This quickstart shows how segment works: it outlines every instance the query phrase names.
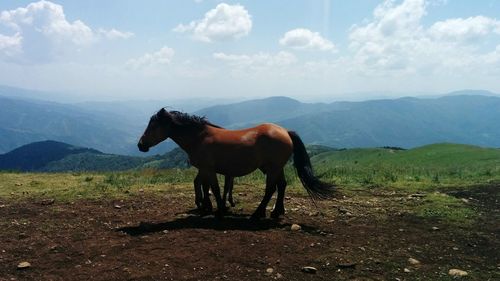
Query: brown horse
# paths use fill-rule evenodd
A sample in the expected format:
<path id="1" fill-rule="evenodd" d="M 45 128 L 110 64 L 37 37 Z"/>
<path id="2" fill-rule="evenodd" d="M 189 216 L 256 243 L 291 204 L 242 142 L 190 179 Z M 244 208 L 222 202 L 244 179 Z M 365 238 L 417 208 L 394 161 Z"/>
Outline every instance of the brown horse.
<path id="1" fill-rule="evenodd" d="M 328 198 L 332 196 L 334 191 L 333 185 L 323 183 L 314 175 L 308 154 L 302 141 L 296 133 L 270 123 L 262 124 L 252 128 L 237 130 L 227 130 L 208 122 L 205 118 L 175 111 L 167 111 L 163 108 L 152 116 L 146 129 L 138 143 L 139 151 L 147 152 L 150 148 L 165 140 L 169 137 L 181 147 L 188 154 L 191 164 L 199 170 L 199 176 L 202 182 L 206 182 L 211 187 L 217 202 L 218 212 L 222 213 L 226 209 L 225 204 L 220 195 L 220 190 L 217 179 L 217 173 L 233 177 L 244 176 L 258 169 L 266 174 L 266 188 L 264 198 L 252 216 L 253 220 L 265 216 L 266 207 L 275 191 L 279 190 L 275 206 L 270 216 L 276 218 L 285 213 L 284 204 L 284 196 L 286 184 L 283 168 L 293 153 L 294 166 L 303 185 L 312 198 Z"/>

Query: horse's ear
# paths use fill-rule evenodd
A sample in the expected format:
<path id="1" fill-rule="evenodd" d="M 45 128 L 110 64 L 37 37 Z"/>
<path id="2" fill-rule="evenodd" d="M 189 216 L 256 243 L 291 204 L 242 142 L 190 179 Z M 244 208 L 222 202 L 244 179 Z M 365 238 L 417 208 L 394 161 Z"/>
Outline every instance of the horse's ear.
<path id="1" fill-rule="evenodd" d="M 171 118 L 171 116 L 169 112 L 164 109 L 166 108 L 160 108 L 162 109 L 158 112 L 157 116 L 158 114 L 159 119 L 166 120 L 170 120 Z"/>

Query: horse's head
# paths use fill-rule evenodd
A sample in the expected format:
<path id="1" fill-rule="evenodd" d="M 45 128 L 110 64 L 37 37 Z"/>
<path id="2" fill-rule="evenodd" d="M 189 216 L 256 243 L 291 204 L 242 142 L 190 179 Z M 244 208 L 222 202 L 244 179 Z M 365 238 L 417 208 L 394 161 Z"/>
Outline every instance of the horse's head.
<path id="1" fill-rule="evenodd" d="M 140 139 L 138 143 L 138 147 L 141 152 L 145 152 L 149 151 L 149 148 L 152 147 L 165 140 L 169 137 L 169 133 L 171 121 L 171 117 L 169 112 L 168 112 L 163 108 L 152 116 L 146 129 Z"/>

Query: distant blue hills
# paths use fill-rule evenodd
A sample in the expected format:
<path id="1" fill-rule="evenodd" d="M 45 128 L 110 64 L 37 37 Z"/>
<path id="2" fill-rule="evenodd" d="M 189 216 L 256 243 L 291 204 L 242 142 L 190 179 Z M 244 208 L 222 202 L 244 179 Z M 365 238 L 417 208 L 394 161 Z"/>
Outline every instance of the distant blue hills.
<path id="1" fill-rule="evenodd" d="M 409 148 L 433 143 L 450 142 L 500 148 L 500 97 L 492 92 L 472 90 L 465 90 L 431 98 L 416 98 L 412 97 L 355 102 L 305 103 L 286 97 L 273 97 L 228 104 L 210 106 L 193 112 L 199 115 L 205 116 L 213 123 L 229 128 L 242 128 L 265 122 L 273 122 L 281 125 L 288 129 L 297 131 L 306 143 L 346 148 L 357 147 L 374 147 L 391 146 Z M 48 140 L 72 144 L 77 147 L 89 147 L 105 154 L 140 155 L 136 147 L 137 140 L 142 133 L 150 116 L 163 106 L 169 106 L 168 102 L 119 102 L 67 104 L 33 99 L 28 90 L 5 87 L 0 87 L 0 155 L 27 144 Z M 176 147 L 171 143 L 162 144 L 147 155 L 163 154 Z M 16 93 L 22 93 L 17 98 Z"/>
<path id="2" fill-rule="evenodd" d="M 130 156 L 103 153 L 95 149 L 79 147 L 60 142 L 50 140 L 27 144 L 4 154 L 0 154 L 0 170 L 27 172 L 65 172 L 70 171 L 74 172 L 95 171 L 119 171 L 135 169 L 156 168 L 188 167 L 187 156 L 181 149 L 177 148 L 163 155 L 150 156 L 146 157 Z"/>

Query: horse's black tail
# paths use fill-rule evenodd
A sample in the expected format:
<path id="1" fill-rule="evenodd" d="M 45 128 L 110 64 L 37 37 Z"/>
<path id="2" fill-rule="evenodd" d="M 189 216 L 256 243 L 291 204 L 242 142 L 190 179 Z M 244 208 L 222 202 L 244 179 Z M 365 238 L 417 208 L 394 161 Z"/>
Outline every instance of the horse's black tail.
<path id="1" fill-rule="evenodd" d="M 311 198 L 316 199 L 318 198 L 323 199 L 332 198 L 335 190 L 334 185 L 323 182 L 317 177 L 314 174 L 311 163 L 304 144 L 296 132 L 288 131 L 288 133 L 292 140 L 293 144 L 293 163 L 299 177 L 303 185 L 311 197 Z"/>

